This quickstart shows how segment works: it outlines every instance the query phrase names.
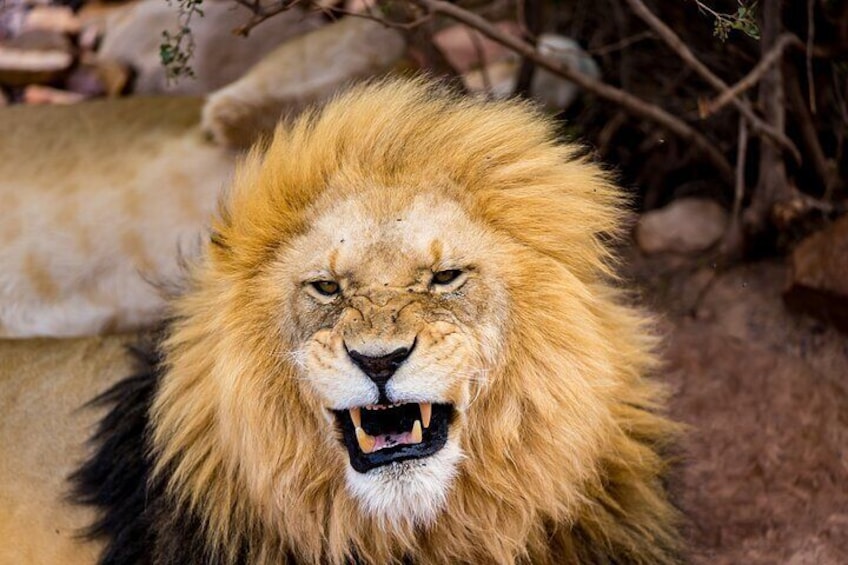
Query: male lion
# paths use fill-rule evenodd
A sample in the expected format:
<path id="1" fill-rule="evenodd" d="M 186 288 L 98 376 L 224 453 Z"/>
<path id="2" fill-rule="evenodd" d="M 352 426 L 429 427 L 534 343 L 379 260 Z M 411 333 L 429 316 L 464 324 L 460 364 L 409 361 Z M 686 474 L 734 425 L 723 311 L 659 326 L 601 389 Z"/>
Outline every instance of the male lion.
<path id="1" fill-rule="evenodd" d="M 671 563 L 677 560 L 676 514 L 663 492 L 663 451 L 676 427 L 657 413 L 663 396 L 647 377 L 657 366 L 644 316 L 629 307 L 611 281 L 609 239 L 620 223 L 620 194 L 605 174 L 555 138 L 554 126 L 526 104 L 463 99 L 419 80 L 393 80 L 357 87 L 278 131 L 265 151 L 255 150 L 240 167 L 202 259 L 190 269 L 188 289 L 173 305 L 172 318 L 147 369 L 100 397 L 114 406 L 95 436 L 97 450 L 75 475 L 79 497 L 100 512 L 91 532 L 106 539 L 102 561 L 110 563 L 460 563 Z"/>

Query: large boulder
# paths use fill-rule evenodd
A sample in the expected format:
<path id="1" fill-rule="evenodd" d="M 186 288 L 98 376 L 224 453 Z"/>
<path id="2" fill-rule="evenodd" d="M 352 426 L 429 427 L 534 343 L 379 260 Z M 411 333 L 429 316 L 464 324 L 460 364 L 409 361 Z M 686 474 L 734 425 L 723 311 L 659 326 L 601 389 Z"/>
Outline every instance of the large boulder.
<path id="1" fill-rule="evenodd" d="M 320 26 L 323 21 L 318 13 L 309 13 L 296 6 L 272 18 L 253 29 L 247 38 L 233 34 L 233 30 L 250 20 L 250 10 L 228 0 L 210 0 L 202 5 L 203 17 L 192 17 L 190 27 L 195 44 L 192 58 L 189 63 L 196 76 L 192 79 L 187 78 L 169 82 L 160 58 L 160 47 L 164 31 L 174 32 L 177 26 L 177 7 L 161 0 L 143 0 L 129 8 L 112 15 L 107 21 L 98 57 L 132 66 L 136 73 L 135 93 L 206 94 L 241 77 L 245 71 L 280 44 Z"/>

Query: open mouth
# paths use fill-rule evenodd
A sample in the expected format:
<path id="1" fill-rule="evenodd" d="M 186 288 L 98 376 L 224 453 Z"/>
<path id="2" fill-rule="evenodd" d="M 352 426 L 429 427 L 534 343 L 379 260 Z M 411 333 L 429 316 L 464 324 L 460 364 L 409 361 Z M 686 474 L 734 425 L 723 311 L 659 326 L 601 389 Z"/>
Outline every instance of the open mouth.
<path id="1" fill-rule="evenodd" d="M 434 454 L 444 447 L 448 437 L 448 429 L 453 416 L 453 406 L 446 404 L 416 403 L 404 403 L 389 405 L 373 405 L 333 411 L 342 436 L 342 442 L 348 450 L 351 466 L 358 472 L 364 472 L 390 463 L 426 457 Z"/>

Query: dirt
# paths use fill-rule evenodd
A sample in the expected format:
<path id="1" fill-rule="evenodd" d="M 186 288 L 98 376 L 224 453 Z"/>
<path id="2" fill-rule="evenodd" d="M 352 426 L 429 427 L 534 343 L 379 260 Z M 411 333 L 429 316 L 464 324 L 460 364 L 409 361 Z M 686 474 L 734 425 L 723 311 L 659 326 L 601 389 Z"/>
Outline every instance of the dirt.
<path id="1" fill-rule="evenodd" d="M 671 416 L 690 426 L 681 444 L 681 465 L 672 486 L 686 517 L 692 564 L 775 563 L 828 565 L 848 562 L 848 337 L 822 322 L 787 311 L 780 296 L 788 278 L 784 263 L 772 261 L 740 266 L 721 272 L 709 263 L 667 257 L 648 260 L 631 251 L 630 269 L 647 302 L 663 316 L 662 328 L 667 332 L 667 379 L 672 389 Z"/>

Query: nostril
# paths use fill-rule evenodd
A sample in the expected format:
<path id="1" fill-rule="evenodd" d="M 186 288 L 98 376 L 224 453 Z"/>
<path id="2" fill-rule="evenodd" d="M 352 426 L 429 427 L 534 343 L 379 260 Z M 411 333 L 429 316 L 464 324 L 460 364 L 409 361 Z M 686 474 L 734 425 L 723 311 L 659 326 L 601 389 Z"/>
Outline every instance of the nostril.
<path id="1" fill-rule="evenodd" d="M 368 356 L 354 350 L 348 350 L 348 354 L 353 362 L 373 381 L 378 384 L 383 384 L 391 378 L 398 368 L 410 355 L 412 348 L 402 347 L 382 356 Z"/>

